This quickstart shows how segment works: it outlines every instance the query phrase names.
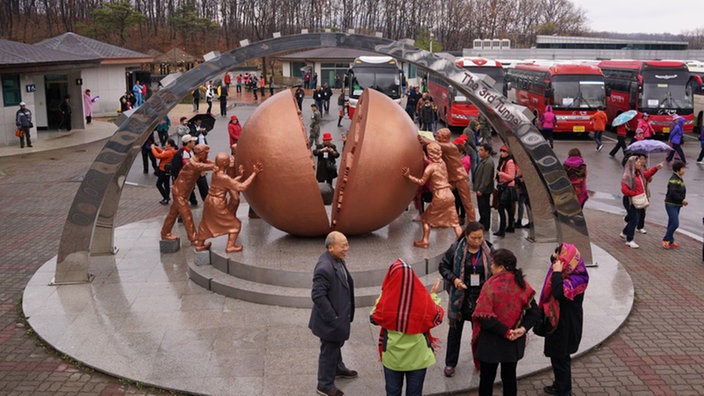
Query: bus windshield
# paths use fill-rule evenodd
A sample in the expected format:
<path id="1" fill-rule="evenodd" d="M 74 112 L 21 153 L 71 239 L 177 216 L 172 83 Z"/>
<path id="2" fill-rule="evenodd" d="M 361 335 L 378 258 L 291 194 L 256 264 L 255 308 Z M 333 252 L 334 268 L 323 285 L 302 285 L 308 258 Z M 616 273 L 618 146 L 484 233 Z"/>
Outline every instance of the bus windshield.
<path id="1" fill-rule="evenodd" d="M 552 82 L 553 92 L 553 106 L 556 108 L 577 108 L 592 109 L 605 105 L 606 98 L 604 81 L 602 77 L 594 75 L 555 75 Z"/>
<path id="2" fill-rule="evenodd" d="M 669 70 L 665 69 L 659 70 L 650 69 L 643 72 L 643 89 L 640 106 L 641 108 L 662 109 L 691 109 L 693 106 L 691 94 L 686 89 L 689 78 L 689 76 L 686 70 Z"/>
<path id="3" fill-rule="evenodd" d="M 395 68 L 388 68 L 384 69 L 376 68 L 355 68 L 351 74 L 350 95 L 351 98 L 359 98 L 365 88 L 371 88 L 383 93 L 393 99 L 399 99 L 401 96 L 399 69 Z"/>

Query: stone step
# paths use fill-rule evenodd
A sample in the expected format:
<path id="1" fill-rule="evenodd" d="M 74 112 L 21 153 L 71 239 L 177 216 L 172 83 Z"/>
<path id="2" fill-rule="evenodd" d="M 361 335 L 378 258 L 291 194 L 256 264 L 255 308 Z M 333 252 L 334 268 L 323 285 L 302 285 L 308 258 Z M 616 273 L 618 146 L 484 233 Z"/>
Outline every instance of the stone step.
<path id="1" fill-rule="evenodd" d="M 213 247 L 210 252 L 209 262 L 215 269 L 240 279 L 273 286 L 294 288 L 310 284 L 313 274 L 313 262 L 310 267 L 298 271 L 276 268 L 269 268 L 240 261 L 223 251 Z M 355 281 L 355 285 L 359 287 L 380 286 L 388 267 L 371 270 L 361 270 L 349 269 Z M 424 258 L 411 262 L 407 261 L 414 269 L 419 276 L 437 272 L 438 267 L 442 254 L 436 254 L 428 258 Z"/>
<path id="2" fill-rule="evenodd" d="M 312 308 L 311 292 L 312 272 L 305 281 L 300 283 L 295 287 L 280 286 L 243 279 L 226 273 L 212 265 L 196 265 L 195 261 L 187 261 L 189 278 L 196 284 L 217 294 L 259 304 L 299 308 Z M 355 286 L 355 302 L 358 307 L 373 306 L 380 292 L 383 275 L 378 278 L 378 285 L 362 287 Z M 420 276 L 421 281 L 430 289 L 436 278 L 440 276 L 438 272 Z"/>

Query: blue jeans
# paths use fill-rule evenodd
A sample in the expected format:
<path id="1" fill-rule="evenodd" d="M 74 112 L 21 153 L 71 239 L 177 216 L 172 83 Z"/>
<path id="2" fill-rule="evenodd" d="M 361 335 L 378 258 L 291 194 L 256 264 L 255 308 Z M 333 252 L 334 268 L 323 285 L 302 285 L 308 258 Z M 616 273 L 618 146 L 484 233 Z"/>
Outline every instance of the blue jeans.
<path id="1" fill-rule="evenodd" d="M 402 392 L 404 377 L 406 378 L 406 396 L 421 396 L 422 394 L 423 385 L 427 368 L 411 371 L 397 371 L 384 367 L 386 396 L 401 396 Z"/>
<path id="2" fill-rule="evenodd" d="M 674 242 L 674 233 L 679 226 L 679 214 L 681 207 L 680 205 L 675 205 L 666 203 L 665 207 L 668 217 L 667 230 L 665 235 L 662 241 Z"/>
<path id="3" fill-rule="evenodd" d="M 594 140 L 596 144 L 597 148 L 601 145 L 602 145 L 602 140 L 601 140 L 603 132 L 604 131 L 595 131 L 594 134 Z"/>
<path id="4" fill-rule="evenodd" d="M 623 196 L 623 205 L 627 212 L 626 218 L 627 224 L 621 232 L 626 235 L 626 240 L 631 242 L 634 238 L 635 229 L 639 222 L 640 216 L 640 210 L 636 208 L 632 205 L 629 197 Z"/>

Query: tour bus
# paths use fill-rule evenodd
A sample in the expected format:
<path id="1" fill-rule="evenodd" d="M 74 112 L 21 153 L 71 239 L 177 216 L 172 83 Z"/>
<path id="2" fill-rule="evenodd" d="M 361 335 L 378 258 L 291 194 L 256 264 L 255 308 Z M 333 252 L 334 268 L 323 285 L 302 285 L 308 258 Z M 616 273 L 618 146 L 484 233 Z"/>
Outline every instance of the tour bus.
<path id="1" fill-rule="evenodd" d="M 351 119 L 353 115 L 359 98 L 362 94 L 365 88 L 369 88 L 374 89 L 388 96 L 400 105 L 402 93 L 402 72 L 397 62 L 394 58 L 387 56 L 361 56 L 356 58 L 347 73 L 346 80 L 348 84 L 349 109 L 348 114 Z"/>
<path id="2" fill-rule="evenodd" d="M 454 127 L 463 128 L 467 126 L 471 120 L 476 120 L 479 116 L 479 111 L 466 97 L 444 82 L 435 76 L 428 73 L 427 84 L 428 92 L 437 106 L 440 119 L 450 128 Z M 464 57 L 458 58 L 455 62 L 458 67 L 463 68 L 479 76 L 487 75 L 495 81 L 493 88 L 503 94 L 503 88 L 505 73 L 501 62 L 478 57 Z"/>
<path id="3" fill-rule="evenodd" d="M 594 131 L 594 126 L 590 119 L 599 107 L 604 107 L 606 100 L 606 90 L 603 75 L 598 66 L 586 64 L 558 63 L 535 62 L 518 64 L 508 71 L 506 78 L 507 95 L 516 103 L 526 107 L 534 114 L 536 126 L 540 117 L 545 111 L 547 105 L 551 105 L 556 118 L 556 125 L 553 132 L 578 133 L 586 134 Z"/>
<path id="4" fill-rule="evenodd" d="M 694 123 L 694 132 L 696 133 L 700 131 L 704 125 L 704 85 L 702 85 L 702 80 L 704 80 L 704 62 L 686 62 L 690 73 L 690 89 L 693 95 L 693 113 L 695 118 Z"/>
<path id="5" fill-rule="evenodd" d="M 604 60 L 599 63 L 605 78 L 607 88 L 610 92 L 607 101 L 606 112 L 610 123 L 615 117 L 625 111 L 634 109 L 640 112 L 650 114 L 650 121 L 656 133 L 669 133 L 676 117 L 681 117 L 685 118 L 684 132 L 693 132 L 693 100 L 691 91 L 689 70 L 684 62 L 663 60 L 656 61 L 630 60 Z"/>

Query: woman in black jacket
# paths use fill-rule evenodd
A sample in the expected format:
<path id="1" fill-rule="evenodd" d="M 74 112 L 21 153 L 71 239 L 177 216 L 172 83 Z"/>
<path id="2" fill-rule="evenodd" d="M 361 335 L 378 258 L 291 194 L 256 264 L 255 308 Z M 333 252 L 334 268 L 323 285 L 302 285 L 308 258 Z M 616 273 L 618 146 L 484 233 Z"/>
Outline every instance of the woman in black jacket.
<path id="1" fill-rule="evenodd" d="M 546 320 L 544 352 L 545 356 L 550 358 L 555 378 L 553 384 L 544 388 L 545 393 L 563 396 L 571 395 L 571 354 L 577 352 L 582 337 L 583 319 L 583 307 L 584 293 L 587 287 L 589 278 L 584 262 L 579 252 L 574 245 L 563 243 L 555 251 L 551 258 L 552 265 L 549 269 L 540 295 L 539 306 L 541 313 L 545 315 Z"/>
<path id="2" fill-rule="evenodd" d="M 479 365 L 480 373 L 479 396 L 491 396 L 498 365 L 501 364 L 501 376 L 504 396 L 512 396 L 517 394 L 516 368 L 519 360 L 523 357 L 526 343 L 526 333 L 537 323 L 539 316 L 537 306 L 534 299 L 535 292 L 525 280 L 521 269 L 517 268 L 517 260 L 514 254 L 506 249 L 499 249 L 491 254 L 491 269 L 492 275 L 483 286 L 472 316 L 472 343 L 475 361 L 475 365 Z"/>

